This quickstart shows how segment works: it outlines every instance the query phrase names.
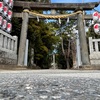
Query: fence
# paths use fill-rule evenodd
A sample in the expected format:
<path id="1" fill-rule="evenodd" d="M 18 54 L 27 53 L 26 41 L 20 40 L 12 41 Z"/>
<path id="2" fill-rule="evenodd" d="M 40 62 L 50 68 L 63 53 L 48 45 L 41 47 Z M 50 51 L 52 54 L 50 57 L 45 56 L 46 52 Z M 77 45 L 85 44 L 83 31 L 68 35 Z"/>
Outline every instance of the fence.
<path id="1" fill-rule="evenodd" d="M 16 64 L 17 62 L 17 36 L 12 36 L 9 34 L 8 34 L 5 32 L 1 30 L 0 31 L 0 64 L 9 64 L 7 63 L 12 64 Z"/>
<path id="2" fill-rule="evenodd" d="M 99 65 L 100 63 L 100 39 L 92 39 L 92 37 L 89 37 L 89 44 L 90 56 L 90 60 L 91 64 L 94 64 L 97 65 L 95 64 Z"/>

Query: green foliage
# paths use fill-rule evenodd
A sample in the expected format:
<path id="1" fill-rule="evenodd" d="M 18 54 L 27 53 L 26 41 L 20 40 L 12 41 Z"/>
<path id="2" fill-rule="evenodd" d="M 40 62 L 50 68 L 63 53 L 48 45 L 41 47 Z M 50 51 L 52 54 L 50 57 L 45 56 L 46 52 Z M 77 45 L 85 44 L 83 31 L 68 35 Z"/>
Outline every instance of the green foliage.
<path id="1" fill-rule="evenodd" d="M 71 46 L 72 42 L 71 39 L 71 36 L 73 36 L 72 32 L 73 28 L 73 24 L 74 26 L 76 23 L 76 21 L 72 20 L 71 20 L 67 23 L 66 24 L 67 20 L 65 19 L 61 20 L 62 23 L 59 25 L 57 21 L 56 22 L 52 22 L 53 28 L 54 26 L 55 30 L 56 28 L 59 34 L 58 35 L 61 39 L 59 42 L 59 43 L 56 49 L 57 49 L 57 54 L 56 59 L 58 66 L 58 68 L 65 69 L 69 67 L 70 68 L 74 67 L 73 66 L 73 54 L 72 56 L 73 50 Z M 68 12 L 62 11 L 58 11 L 57 13 L 64 14 Z M 70 37 L 68 37 L 68 33 L 70 36 Z M 77 26 L 76 27 L 77 29 Z"/>
<path id="2" fill-rule="evenodd" d="M 73 50 L 72 49 L 73 47 L 71 45 L 73 41 L 69 38 L 71 37 L 65 36 L 67 35 L 62 33 L 63 42 L 63 44 L 61 44 L 62 42 L 60 43 L 57 49 L 58 53 L 57 58 L 58 68 L 63 69 L 67 69 L 68 67 L 71 68 L 73 67 L 73 58 L 72 54 Z M 63 45 L 64 52 L 63 54 L 62 46 Z"/>
<path id="3" fill-rule="evenodd" d="M 28 33 L 27 37 L 29 40 L 29 66 L 31 63 L 31 58 L 34 56 L 35 63 L 42 68 L 45 68 L 43 67 L 48 68 L 50 65 L 51 60 L 49 56 L 49 55 L 52 51 L 53 50 L 52 45 L 55 41 L 55 39 L 53 35 L 52 36 L 51 26 L 49 29 L 49 24 L 46 24 L 44 20 L 42 20 L 39 22 L 38 23 L 36 19 L 31 19 L 29 20 L 28 29 Z M 13 18 L 12 21 L 13 26 L 12 27 L 12 31 L 11 35 L 17 35 L 18 37 L 18 44 L 19 46 L 20 35 L 21 31 L 22 19 L 17 18 Z M 28 1 L 49 3 L 51 1 L 49 0 L 21 0 L 24 1 Z M 20 9 L 16 9 L 13 11 L 17 12 L 15 11 L 19 12 L 22 12 L 22 9 L 18 8 Z M 34 54 L 31 54 L 32 50 L 31 51 L 32 47 L 34 50 Z M 41 13 L 44 11 L 36 10 Z"/>
<path id="4" fill-rule="evenodd" d="M 17 18 L 12 18 L 12 30 L 11 35 L 17 35 L 19 37 L 20 36 L 21 28 L 22 20 Z"/>
<path id="5" fill-rule="evenodd" d="M 93 25 L 91 25 L 88 32 L 87 33 L 87 37 L 88 37 L 97 38 L 95 39 L 100 38 L 100 35 L 99 35 L 94 32 Z"/>
<path id="6" fill-rule="evenodd" d="M 37 20 L 31 19 L 30 19 L 29 23 L 28 32 L 28 36 L 27 36 L 30 42 L 29 50 L 30 48 L 34 48 L 34 60 L 36 61 L 34 61 L 36 65 L 40 66 L 42 68 L 49 68 L 50 66 L 50 64 L 51 60 L 49 56 L 53 49 L 52 45 L 56 42 L 56 39 L 53 34 L 51 30 L 52 30 L 51 27 L 48 26 L 51 24 L 47 24 L 42 20 L 40 20 L 40 22 L 35 21 Z M 31 58 L 31 49 L 29 52 L 29 59 L 30 57 L 29 61 Z"/>

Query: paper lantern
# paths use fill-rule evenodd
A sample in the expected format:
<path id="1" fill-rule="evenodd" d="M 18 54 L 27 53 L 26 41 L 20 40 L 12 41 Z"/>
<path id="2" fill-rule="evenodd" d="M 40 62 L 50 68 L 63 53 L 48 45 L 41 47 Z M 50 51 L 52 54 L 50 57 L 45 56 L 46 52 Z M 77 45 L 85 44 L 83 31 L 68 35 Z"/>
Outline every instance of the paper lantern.
<path id="1" fill-rule="evenodd" d="M 12 8 L 13 8 L 13 0 L 9 0 L 9 7 Z"/>
<path id="2" fill-rule="evenodd" d="M 3 2 L 0 2 L 0 14 L 3 10 Z"/>
<path id="3" fill-rule="evenodd" d="M 0 16 L 0 26 L 2 26 L 3 18 L 4 17 Z"/>
<path id="4" fill-rule="evenodd" d="M 12 28 L 12 24 L 11 23 L 7 23 L 7 30 L 5 30 L 9 33 L 10 33 Z"/>
<path id="5" fill-rule="evenodd" d="M 94 31 L 97 35 L 100 31 L 100 23 L 99 25 L 98 23 L 94 25 Z"/>
<path id="6" fill-rule="evenodd" d="M 100 22 L 100 12 L 98 15 L 98 22 Z"/>
<path id="7" fill-rule="evenodd" d="M 2 29 L 5 30 L 7 26 L 7 21 L 4 19 L 3 18 Z"/>
<path id="8" fill-rule="evenodd" d="M 9 1 L 10 0 L 3 0 L 5 5 L 8 5 Z"/>
<path id="9" fill-rule="evenodd" d="M 11 20 L 12 16 L 12 11 L 10 10 L 8 10 L 8 20 Z"/>
<path id="10" fill-rule="evenodd" d="M 6 18 L 8 11 L 8 7 L 6 6 L 4 6 L 3 10 L 3 14 Z"/>
<path id="11" fill-rule="evenodd" d="M 99 12 L 98 14 L 98 12 L 94 12 L 93 15 L 93 21 L 97 21 L 98 19 Z"/>

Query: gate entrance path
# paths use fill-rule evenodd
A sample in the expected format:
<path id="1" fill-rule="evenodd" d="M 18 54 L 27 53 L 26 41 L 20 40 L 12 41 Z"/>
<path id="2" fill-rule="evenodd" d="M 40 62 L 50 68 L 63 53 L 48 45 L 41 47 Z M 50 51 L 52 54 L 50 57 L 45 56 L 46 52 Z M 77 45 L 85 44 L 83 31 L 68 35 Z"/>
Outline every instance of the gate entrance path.
<path id="1" fill-rule="evenodd" d="M 29 9 L 34 10 L 40 10 L 38 9 L 45 10 L 53 10 L 51 9 L 59 10 L 63 10 L 61 9 L 66 10 L 80 11 L 87 10 L 92 10 L 93 8 L 98 6 L 99 4 L 99 2 L 89 3 L 63 3 L 65 4 L 61 3 L 62 4 L 58 3 L 60 4 L 56 3 L 40 3 L 20 1 L 15 1 L 14 5 L 14 9 L 15 9 L 19 8 L 24 9 L 24 10 L 22 18 L 23 19 L 22 26 L 20 41 L 19 49 L 18 58 L 18 64 L 19 66 L 23 66 L 24 62 L 24 60 L 25 46 L 27 35 L 28 26 L 28 22 L 30 14 L 30 13 L 25 11 L 25 9 L 29 11 L 31 10 Z M 84 18 L 83 13 L 79 13 L 77 14 L 78 26 L 79 36 L 80 42 L 81 58 L 83 67 L 85 65 L 90 65 L 89 56 L 88 52 L 86 39 L 85 35 L 85 31 L 84 27 L 83 18 Z"/>
<path id="2" fill-rule="evenodd" d="M 3 100 L 3 99 L 8 100 L 12 99 L 15 100 L 90 100 L 100 100 L 100 71 L 87 71 L 73 70 L 75 71 L 67 70 L 30 70 L 32 71 L 29 70 L 25 71 L 0 71 L 0 99 Z"/>

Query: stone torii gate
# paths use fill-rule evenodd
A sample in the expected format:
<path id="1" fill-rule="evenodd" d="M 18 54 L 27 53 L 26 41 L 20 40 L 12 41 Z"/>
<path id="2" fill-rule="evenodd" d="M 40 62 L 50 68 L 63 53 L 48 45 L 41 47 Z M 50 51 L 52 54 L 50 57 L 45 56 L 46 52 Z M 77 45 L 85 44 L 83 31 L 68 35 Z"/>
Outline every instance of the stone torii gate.
<path id="1" fill-rule="evenodd" d="M 36 10 L 38 9 L 39 10 L 49 10 L 53 9 L 58 10 L 72 10 L 77 11 L 90 10 L 99 5 L 99 3 L 98 2 L 88 3 L 41 3 L 31 2 L 19 1 L 15 1 L 14 4 L 14 9 L 20 8 L 25 9 L 29 9 L 27 10 L 31 9 L 34 10 L 32 9 Z M 83 20 L 83 15 L 82 13 L 78 13 L 77 15 L 78 23 L 78 27 L 79 35 L 80 45 L 81 55 L 82 65 L 85 66 L 90 65 L 90 63 L 88 51 L 86 39 L 85 34 L 85 32 Z M 19 48 L 18 57 L 18 64 L 19 66 L 23 66 L 24 62 L 24 61 L 25 45 L 27 36 L 28 24 L 29 17 L 29 13 L 25 12 L 23 12 L 22 17 L 23 23 L 22 21 L 22 26 L 20 40 Z M 15 15 L 16 16 L 17 16 L 16 12 Z"/>

